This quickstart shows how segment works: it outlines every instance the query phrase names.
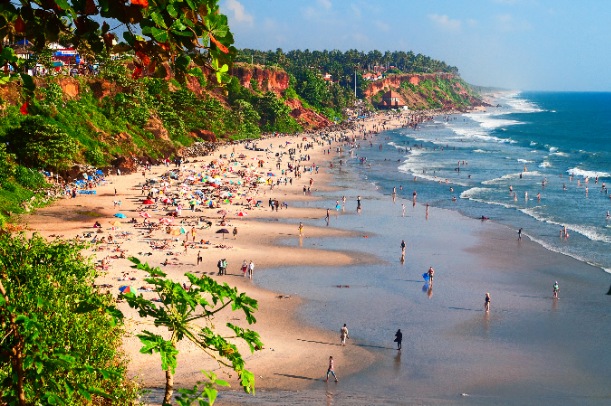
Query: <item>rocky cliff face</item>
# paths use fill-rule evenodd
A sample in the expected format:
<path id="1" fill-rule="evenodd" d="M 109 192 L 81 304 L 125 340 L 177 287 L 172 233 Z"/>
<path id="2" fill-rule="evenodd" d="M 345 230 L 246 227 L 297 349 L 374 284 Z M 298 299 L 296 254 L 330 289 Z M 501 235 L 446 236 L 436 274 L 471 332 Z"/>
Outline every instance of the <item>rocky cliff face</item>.
<path id="1" fill-rule="evenodd" d="M 422 81 L 427 80 L 434 80 L 438 78 L 449 80 L 456 78 L 454 75 L 447 73 L 440 73 L 438 74 L 412 74 L 392 75 L 388 76 L 381 80 L 371 82 L 363 94 L 369 98 L 382 91 L 394 90 L 399 89 L 402 83 L 407 82 L 417 86 Z"/>
<path id="2" fill-rule="evenodd" d="M 240 80 L 241 85 L 247 88 L 252 88 L 251 83 L 252 80 L 256 81 L 260 90 L 264 92 L 271 91 L 279 95 L 286 91 L 289 85 L 289 76 L 284 70 L 267 67 L 262 67 L 255 65 L 251 65 L 236 63 L 233 67 L 231 73 Z"/>
<path id="3" fill-rule="evenodd" d="M 370 83 L 363 94 L 375 103 L 376 98 L 379 98 L 381 93 L 391 90 L 398 92 L 410 109 L 426 109 L 461 110 L 474 107 L 488 105 L 472 94 L 465 86 L 463 81 L 458 77 L 449 73 L 435 73 L 433 74 L 413 74 L 391 75 L 381 80 Z"/>

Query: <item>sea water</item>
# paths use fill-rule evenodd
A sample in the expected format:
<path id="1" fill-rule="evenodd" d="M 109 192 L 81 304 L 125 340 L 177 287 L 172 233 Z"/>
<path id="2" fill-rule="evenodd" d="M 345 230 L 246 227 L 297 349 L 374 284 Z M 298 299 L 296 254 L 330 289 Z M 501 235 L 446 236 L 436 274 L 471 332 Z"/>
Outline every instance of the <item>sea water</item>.
<path id="1" fill-rule="evenodd" d="M 349 202 L 338 211 L 332 210 L 330 226 L 357 232 L 357 238 L 307 238 L 308 226 L 325 226 L 324 218 L 307 221 L 304 240 L 287 239 L 284 244 L 375 255 L 379 261 L 347 267 L 293 267 L 260 272 L 255 281 L 266 288 L 301 296 L 307 300 L 298 315 L 310 324 L 335 332 L 346 321 L 357 344 L 379 354 L 382 360 L 361 373 L 343 380 L 338 387 L 314 384 L 310 391 L 258 393 L 259 401 L 268 404 L 382 404 L 530 404 L 586 402 L 603 405 L 610 395 L 606 383 L 611 376 L 606 338 L 611 332 L 604 292 L 608 289 L 608 272 L 611 268 L 611 235 L 605 213 L 611 208 L 611 200 L 602 186 L 611 183 L 611 148 L 607 146 L 611 93 L 506 93 L 495 95 L 494 107 L 482 112 L 436 118 L 417 127 L 383 132 L 336 158 L 334 173 L 336 191 L 322 193 L 323 200 L 305 204 L 322 208 L 335 207 L 335 201 L 346 195 Z M 522 227 L 525 238 L 567 256 L 570 286 L 563 286 L 560 304 L 549 299 L 550 278 L 557 263 L 542 266 L 526 280 L 514 274 L 496 274 L 494 283 L 485 281 L 485 269 L 476 256 L 459 254 L 477 242 L 475 222 L 483 229 L 493 222 L 503 225 L 511 236 L 503 239 L 517 244 L 517 230 Z M 488 319 L 481 310 L 483 288 L 493 292 L 493 311 Z M 438 272 L 434 294 L 420 276 L 432 264 Z M 403 356 L 393 349 L 392 339 L 397 327 L 404 328 Z M 449 216 L 432 215 L 424 224 L 425 205 L 451 212 Z M 398 262 L 400 240 L 407 236 L 408 256 L 405 265 Z M 452 221 L 456 231 L 450 234 L 440 221 Z M 362 196 L 362 213 L 356 211 L 356 197 Z M 400 204 L 406 204 L 406 218 L 402 217 Z M 320 349 L 326 353 L 338 350 L 329 346 Z M 566 226 L 569 238 L 559 235 Z M 417 206 L 411 206 L 415 191 Z M 483 215 L 493 221 L 478 221 Z M 345 165 L 337 170 L 340 157 Z M 397 202 L 390 200 L 394 189 Z"/>
<path id="2" fill-rule="evenodd" d="M 472 217 L 484 216 L 517 229 L 522 228 L 527 235 L 549 249 L 569 255 L 611 272 L 611 218 L 606 217 L 611 208 L 611 133 L 611 93 L 502 93 L 495 96 L 493 103 L 499 106 L 485 111 L 437 118 L 414 129 L 401 129 L 379 134 L 387 140 L 385 148 L 358 151 L 366 157 L 370 167 L 366 176 L 388 194 L 393 187 L 403 186 L 403 194 L 410 196 L 416 190 L 420 202 L 458 211 Z M 560 232 L 565 226 L 569 237 L 561 239 Z M 386 160 L 395 161 L 393 167 Z"/>

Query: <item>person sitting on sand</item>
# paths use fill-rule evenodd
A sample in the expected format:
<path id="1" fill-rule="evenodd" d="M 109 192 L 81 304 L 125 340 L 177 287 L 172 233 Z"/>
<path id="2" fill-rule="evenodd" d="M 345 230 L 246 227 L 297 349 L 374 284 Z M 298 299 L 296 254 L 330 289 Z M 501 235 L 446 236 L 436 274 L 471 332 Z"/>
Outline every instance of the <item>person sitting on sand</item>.
<path id="1" fill-rule="evenodd" d="M 99 221 L 96 221 L 94 224 L 93 228 L 101 228 L 102 226 Z"/>

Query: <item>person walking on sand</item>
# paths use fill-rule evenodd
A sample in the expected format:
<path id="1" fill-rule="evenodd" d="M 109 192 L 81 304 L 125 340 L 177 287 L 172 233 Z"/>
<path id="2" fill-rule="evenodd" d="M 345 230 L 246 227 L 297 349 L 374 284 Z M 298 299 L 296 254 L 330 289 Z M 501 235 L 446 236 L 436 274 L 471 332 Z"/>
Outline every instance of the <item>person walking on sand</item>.
<path id="1" fill-rule="evenodd" d="M 489 312 L 490 308 L 490 304 L 491 300 L 490 293 L 486 293 L 485 298 L 485 311 L 488 312 Z"/>
<path id="2" fill-rule="evenodd" d="M 233 232 L 233 236 L 235 240 L 237 237 L 238 231 L 237 227 L 234 227 Z"/>
<path id="3" fill-rule="evenodd" d="M 402 333 L 400 329 L 399 328 L 395 334 L 395 337 L 394 342 L 398 343 L 397 344 L 397 350 L 399 350 L 400 351 L 402 347 Z"/>
<path id="4" fill-rule="evenodd" d="M 199 265 L 202 261 L 201 251 L 198 251 L 197 254 L 197 260 L 196 265 Z"/>
<path id="5" fill-rule="evenodd" d="M 559 286 L 558 282 L 556 280 L 553 286 L 553 298 L 556 299 L 558 298 Z"/>
<path id="6" fill-rule="evenodd" d="M 330 356 L 329 359 L 328 370 L 327 368 L 326 378 L 325 382 L 328 382 L 329 376 L 330 374 L 334 376 L 335 382 L 338 382 L 334 369 L 334 361 L 332 356 Z"/>
<path id="7" fill-rule="evenodd" d="M 248 273 L 249 279 L 252 279 L 254 272 L 254 268 L 255 266 L 252 260 L 251 260 L 248 265 Z"/>
<path id="8" fill-rule="evenodd" d="M 401 249 L 401 262 L 403 262 L 405 261 L 406 245 L 405 241 L 403 240 L 402 240 L 400 245 Z"/>
<path id="9" fill-rule="evenodd" d="M 519 227 L 518 234 L 518 240 L 521 240 L 522 238 L 522 230 L 524 229 L 520 228 Z"/>
<path id="10" fill-rule="evenodd" d="M 340 337 L 341 343 L 344 347 L 346 344 L 346 339 L 350 338 L 349 337 L 349 332 L 345 323 L 344 323 L 343 327 L 340 330 Z"/>
<path id="11" fill-rule="evenodd" d="M 299 231 L 299 236 L 301 237 L 303 233 L 303 229 L 304 227 L 302 222 L 300 222 L 299 225 L 298 229 Z"/>

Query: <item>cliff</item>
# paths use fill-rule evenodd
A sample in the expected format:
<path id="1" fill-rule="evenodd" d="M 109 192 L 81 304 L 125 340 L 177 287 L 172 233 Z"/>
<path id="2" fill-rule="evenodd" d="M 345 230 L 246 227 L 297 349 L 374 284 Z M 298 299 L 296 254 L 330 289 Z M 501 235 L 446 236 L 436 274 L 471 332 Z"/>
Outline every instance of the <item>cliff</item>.
<path id="1" fill-rule="evenodd" d="M 363 94 L 376 106 L 381 100 L 382 94 L 390 90 L 398 92 L 406 103 L 407 107 L 414 110 L 427 109 L 459 110 L 488 105 L 480 99 L 460 77 L 450 73 L 432 73 L 430 74 L 406 74 L 390 75 L 381 80 L 370 82 Z"/>
<path id="2" fill-rule="evenodd" d="M 289 87 L 289 74 L 282 69 L 270 67 L 262 67 L 258 65 L 252 65 L 240 63 L 236 63 L 232 68 L 231 74 L 239 79 L 241 85 L 246 88 L 252 89 L 252 81 L 256 82 L 260 91 L 264 92 L 271 91 L 278 95 L 283 94 Z"/>

